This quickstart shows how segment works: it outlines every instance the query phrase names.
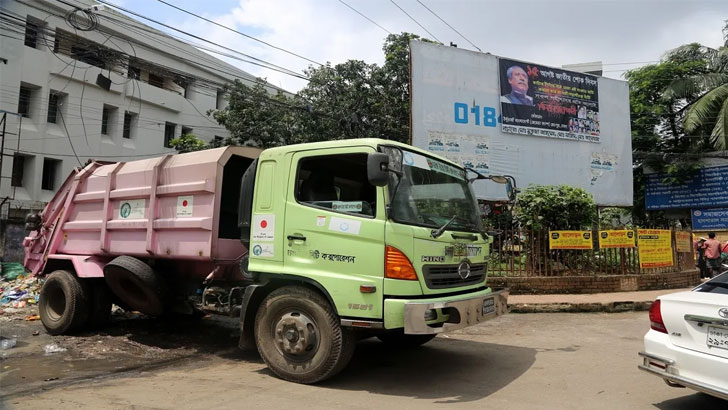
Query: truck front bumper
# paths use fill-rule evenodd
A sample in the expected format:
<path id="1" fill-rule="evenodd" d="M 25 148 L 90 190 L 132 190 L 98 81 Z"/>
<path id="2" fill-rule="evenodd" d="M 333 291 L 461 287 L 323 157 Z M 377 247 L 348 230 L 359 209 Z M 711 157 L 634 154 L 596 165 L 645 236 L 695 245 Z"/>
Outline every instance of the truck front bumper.
<path id="1" fill-rule="evenodd" d="M 390 329 L 404 327 L 404 334 L 433 334 L 451 331 L 475 325 L 504 314 L 507 312 L 507 298 L 509 294 L 509 289 L 494 291 L 490 288 L 477 292 L 463 295 L 421 300 L 395 299 L 386 299 L 384 305 L 385 320 L 384 327 Z M 425 319 L 428 311 L 432 311 L 429 316 L 436 312 L 438 318 L 446 318 L 442 321 Z"/>

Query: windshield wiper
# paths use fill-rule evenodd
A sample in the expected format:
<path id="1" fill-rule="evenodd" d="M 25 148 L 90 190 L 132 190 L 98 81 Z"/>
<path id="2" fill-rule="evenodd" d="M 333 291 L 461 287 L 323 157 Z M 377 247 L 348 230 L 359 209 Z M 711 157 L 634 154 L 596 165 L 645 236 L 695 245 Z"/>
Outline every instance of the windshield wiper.
<path id="1" fill-rule="evenodd" d="M 458 217 L 456 214 L 455 216 L 451 217 L 446 223 L 439 228 L 431 231 L 431 235 L 433 238 L 437 238 L 441 236 L 444 232 L 450 225 L 451 223 L 455 221 Z"/>

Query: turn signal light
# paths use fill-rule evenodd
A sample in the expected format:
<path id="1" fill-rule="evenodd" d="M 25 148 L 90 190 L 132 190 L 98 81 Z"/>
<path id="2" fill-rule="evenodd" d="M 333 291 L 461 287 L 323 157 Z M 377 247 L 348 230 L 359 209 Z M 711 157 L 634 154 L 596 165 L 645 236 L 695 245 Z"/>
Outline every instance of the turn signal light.
<path id="1" fill-rule="evenodd" d="M 407 257 L 399 250 L 391 246 L 386 246 L 385 251 L 385 278 L 405 280 L 418 280 L 417 275 L 413 266 Z"/>
<path id="2" fill-rule="evenodd" d="M 661 304 L 660 300 L 655 300 L 650 307 L 649 312 L 649 317 L 650 321 L 651 329 L 667 334 L 667 330 L 662 318 L 661 313 Z"/>

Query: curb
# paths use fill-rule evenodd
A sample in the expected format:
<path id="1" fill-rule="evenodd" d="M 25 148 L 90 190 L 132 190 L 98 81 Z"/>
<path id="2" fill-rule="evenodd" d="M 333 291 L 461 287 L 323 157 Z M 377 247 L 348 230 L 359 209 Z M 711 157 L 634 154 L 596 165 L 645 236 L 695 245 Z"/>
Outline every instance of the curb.
<path id="1" fill-rule="evenodd" d="M 614 313 L 632 311 L 648 311 L 653 301 L 617 301 L 605 303 L 559 303 L 537 304 L 509 304 L 509 313 L 574 313 L 597 312 Z"/>

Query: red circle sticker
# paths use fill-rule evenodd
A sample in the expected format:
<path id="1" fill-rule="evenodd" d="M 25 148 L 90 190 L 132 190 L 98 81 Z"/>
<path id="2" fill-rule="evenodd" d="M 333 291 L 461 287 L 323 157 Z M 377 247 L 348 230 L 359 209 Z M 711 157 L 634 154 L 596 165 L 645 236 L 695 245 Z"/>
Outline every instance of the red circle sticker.
<path id="1" fill-rule="evenodd" d="M 268 225 L 266 220 L 262 220 L 260 223 L 260 225 L 262 228 L 266 228 L 267 226 Z"/>
<path id="2" fill-rule="evenodd" d="M 188 201 L 187 200 L 183 200 L 182 205 L 184 207 L 186 207 L 188 205 Z"/>

